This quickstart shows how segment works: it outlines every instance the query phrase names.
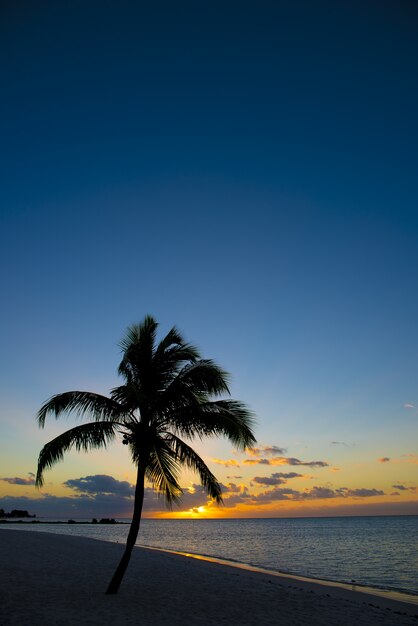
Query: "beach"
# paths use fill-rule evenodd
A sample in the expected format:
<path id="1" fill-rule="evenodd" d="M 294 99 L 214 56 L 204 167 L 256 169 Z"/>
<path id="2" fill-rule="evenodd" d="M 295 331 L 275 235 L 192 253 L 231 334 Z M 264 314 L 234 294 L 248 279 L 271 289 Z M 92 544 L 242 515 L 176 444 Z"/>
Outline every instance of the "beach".
<path id="1" fill-rule="evenodd" d="M 304 625 L 343 626 L 418 624 L 418 605 L 350 590 L 285 576 L 277 576 L 151 549 L 136 548 L 117 596 L 106 596 L 104 592 L 122 553 L 123 545 L 86 538 L 0 529 L 0 592 L 0 626 L 94 624 L 191 625 L 239 624 L 243 626 L 270 623 L 286 626 Z"/>

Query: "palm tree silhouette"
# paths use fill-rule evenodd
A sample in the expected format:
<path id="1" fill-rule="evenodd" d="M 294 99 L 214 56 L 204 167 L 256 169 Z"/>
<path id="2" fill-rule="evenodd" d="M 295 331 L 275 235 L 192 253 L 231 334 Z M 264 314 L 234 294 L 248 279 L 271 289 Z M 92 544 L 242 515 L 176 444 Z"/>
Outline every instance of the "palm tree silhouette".
<path id="1" fill-rule="evenodd" d="M 222 503 L 221 486 L 203 460 L 181 437 L 188 439 L 225 435 L 239 450 L 251 446 L 256 442 L 252 430 L 253 416 L 243 403 L 228 399 L 212 399 L 229 393 L 228 374 L 211 360 L 202 359 L 197 348 L 186 342 L 174 326 L 157 345 L 156 340 L 157 322 L 149 315 L 140 324 L 129 327 L 120 345 L 123 356 L 117 372 L 125 379 L 124 384 L 111 390 L 109 397 L 87 391 L 71 391 L 55 395 L 42 406 L 37 415 L 38 424 L 43 429 L 48 413 L 58 418 L 63 414 L 73 412 L 80 417 L 88 414 L 93 420 L 75 427 L 63 433 L 45 445 L 39 455 L 36 482 L 37 487 L 43 486 L 43 471 L 63 459 L 64 453 L 73 448 L 84 451 L 104 447 L 119 434 L 129 449 L 137 470 L 133 515 L 124 553 L 106 592 L 111 595 L 117 593 L 127 567 L 139 531 L 146 478 L 163 497 L 169 505 L 179 500 L 183 492 L 178 479 L 182 465 L 196 472 L 209 496 L 218 503 Z"/>

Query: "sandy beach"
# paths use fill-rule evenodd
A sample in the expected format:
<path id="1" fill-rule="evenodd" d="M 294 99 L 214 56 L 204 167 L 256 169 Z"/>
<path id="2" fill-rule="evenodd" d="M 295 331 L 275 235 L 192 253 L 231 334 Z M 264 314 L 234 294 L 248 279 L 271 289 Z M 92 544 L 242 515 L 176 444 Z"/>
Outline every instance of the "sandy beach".
<path id="1" fill-rule="evenodd" d="M 242 626 L 269 623 L 285 626 L 352 626 L 418 624 L 418 605 L 327 586 L 317 583 L 255 572 L 169 553 L 141 548 L 136 548 L 118 596 L 106 596 L 104 592 L 122 552 L 122 545 L 82 538 L 36 532 L 0 529 L 0 590 L 0 624 L 17 626 L 93 624 L 190 625 L 238 624 Z"/>

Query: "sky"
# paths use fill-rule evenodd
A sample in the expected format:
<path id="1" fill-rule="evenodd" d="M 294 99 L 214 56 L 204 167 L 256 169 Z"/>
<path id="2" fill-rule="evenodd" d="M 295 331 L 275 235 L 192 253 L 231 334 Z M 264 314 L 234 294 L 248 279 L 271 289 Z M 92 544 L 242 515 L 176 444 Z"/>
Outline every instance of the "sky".
<path id="1" fill-rule="evenodd" d="M 33 485 L 39 451 L 46 442 L 75 423 L 71 417 L 36 428 L 35 413 L 50 395 L 75 388 L 107 394 L 118 382 L 119 342 L 128 326 L 151 314 L 160 322 L 161 337 L 175 324 L 206 358 L 212 358 L 232 374 L 231 396 L 247 403 L 256 415 L 256 449 L 238 453 L 226 440 L 195 441 L 195 446 L 224 487 L 224 507 L 217 507 L 205 496 L 195 475 L 183 475 L 184 497 L 181 506 L 169 512 L 148 486 L 144 514 L 150 517 L 276 517 L 384 514 L 418 514 L 418 188 L 418 82 L 417 5 L 411 1 L 293 1 L 151 3 L 96 1 L 3 3 L 0 13 L 1 116 L 0 211 L 0 509 L 24 508 L 40 517 L 130 516 L 135 470 L 123 445 L 88 454 L 73 452 L 46 474 L 41 492 Z"/>

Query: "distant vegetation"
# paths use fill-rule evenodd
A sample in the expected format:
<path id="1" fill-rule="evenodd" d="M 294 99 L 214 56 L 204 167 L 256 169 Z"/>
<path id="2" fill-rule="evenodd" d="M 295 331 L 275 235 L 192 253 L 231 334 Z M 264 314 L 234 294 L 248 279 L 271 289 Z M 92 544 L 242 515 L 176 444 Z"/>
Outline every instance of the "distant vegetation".
<path id="1" fill-rule="evenodd" d="M 96 518 L 93 518 L 91 522 L 93 524 L 117 524 L 116 520 L 113 518 L 101 518 L 99 522 Z M 70 519 L 69 519 L 67 523 L 70 524 L 83 523 L 90 523 L 88 522 L 77 522 L 76 520 Z"/>
<path id="2" fill-rule="evenodd" d="M 126 522 L 118 522 L 113 518 L 101 518 L 99 521 L 97 518 L 93 518 L 91 522 L 85 521 L 77 521 L 73 519 L 68 519 L 66 523 L 62 520 L 52 521 L 40 521 L 39 519 L 35 519 L 37 515 L 31 515 L 25 510 L 13 510 L 10 512 L 5 512 L 4 509 L 0 509 L 0 523 L 7 523 L 7 520 L 17 520 L 18 523 L 24 523 L 22 519 L 30 519 L 32 524 L 34 523 L 39 524 L 65 524 L 63 523 L 72 524 L 123 524 Z"/>
<path id="3" fill-rule="evenodd" d="M 4 511 L 4 509 L 0 509 L 0 519 L 3 518 L 34 518 L 37 516 L 35 515 L 30 515 L 28 511 L 26 510 L 17 510 L 15 509 L 10 512 L 9 513 Z"/>

